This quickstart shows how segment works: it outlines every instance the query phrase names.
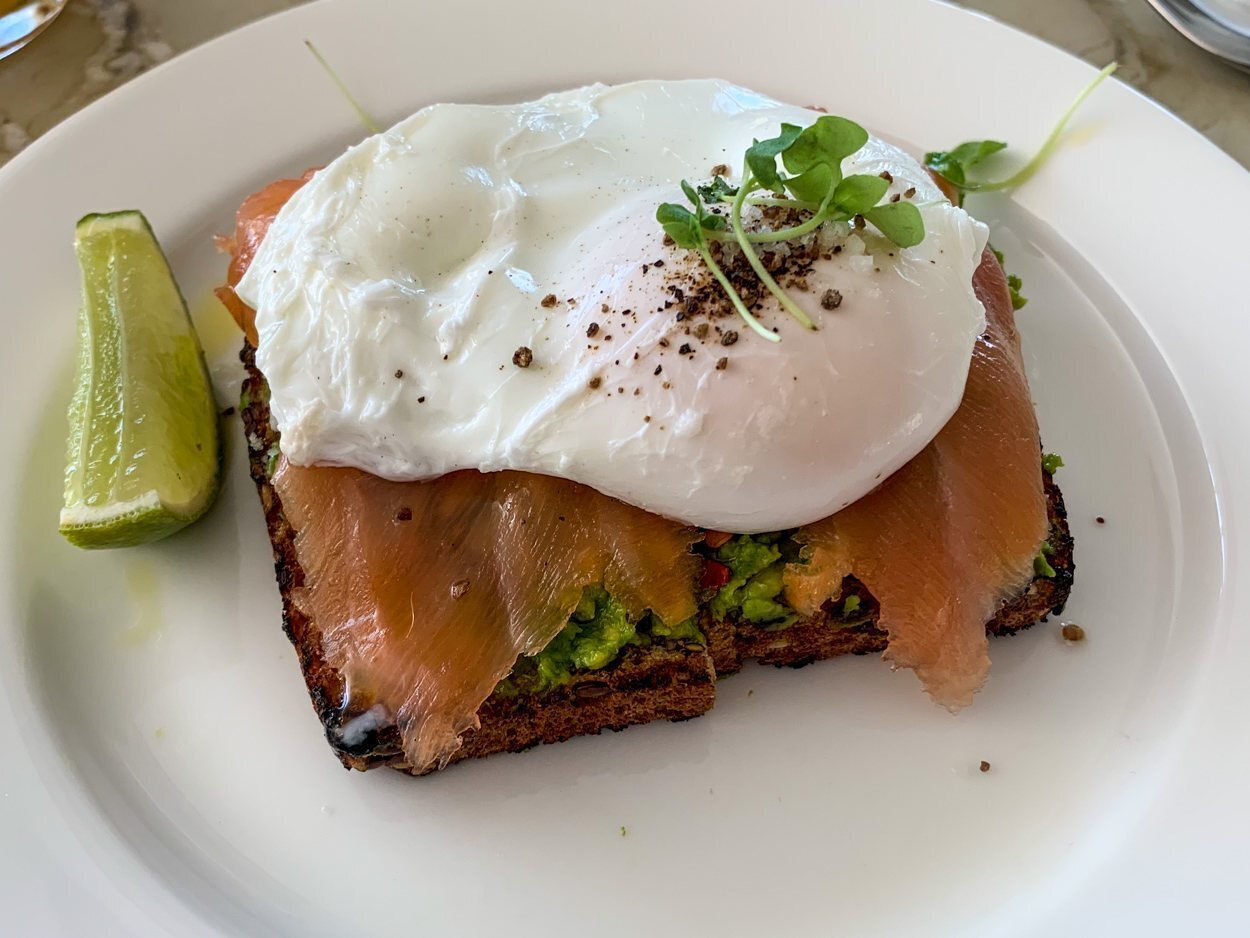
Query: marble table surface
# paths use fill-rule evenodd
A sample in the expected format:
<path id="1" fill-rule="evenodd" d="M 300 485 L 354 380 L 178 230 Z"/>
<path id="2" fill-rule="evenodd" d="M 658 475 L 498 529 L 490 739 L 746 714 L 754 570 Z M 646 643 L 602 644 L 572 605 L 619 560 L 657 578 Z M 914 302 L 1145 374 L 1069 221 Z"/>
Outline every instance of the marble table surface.
<path id="1" fill-rule="evenodd" d="M 125 81 L 180 52 L 262 16 L 304 1 L 292 0 L 72 0 L 59 20 L 26 48 L 0 62 L 0 164 L 59 121 Z M 1122 64 L 1117 76 L 1169 108 L 1243 164 L 1250 168 L 1250 74 L 1228 66 L 1188 43 L 1168 26 L 1144 0 L 970 0 L 962 4 L 1036 35 L 1100 67 L 1115 58 Z"/>

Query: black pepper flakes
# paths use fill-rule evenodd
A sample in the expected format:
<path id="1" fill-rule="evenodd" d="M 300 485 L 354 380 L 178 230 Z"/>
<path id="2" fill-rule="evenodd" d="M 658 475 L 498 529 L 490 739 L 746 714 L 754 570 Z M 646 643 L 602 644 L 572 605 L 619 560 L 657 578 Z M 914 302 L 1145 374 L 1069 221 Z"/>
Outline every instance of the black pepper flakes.
<path id="1" fill-rule="evenodd" d="M 517 349 L 512 358 L 513 364 L 521 368 L 528 368 L 532 364 L 533 358 L 533 354 L 531 349 L 525 346 L 522 346 Z"/>
<path id="2" fill-rule="evenodd" d="M 395 379 L 402 379 L 404 374 L 403 369 L 397 369 L 394 374 Z"/>
<path id="3" fill-rule="evenodd" d="M 679 354 L 684 355 L 692 354 L 693 350 L 689 343 L 683 343 L 679 348 Z"/>
<path id="4" fill-rule="evenodd" d="M 413 516 L 412 508 L 408 507 L 401 507 L 397 512 L 395 520 L 399 522 L 406 522 L 411 520 Z"/>
<path id="5" fill-rule="evenodd" d="M 915 187 L 910 187 L 904 191 L 903 196 L 906 198 L 910 199 L 914 197 L 916 193 Z"/>
<path id="6" fill-rule="evenodd" d="M 843 298 L 841 292 L 835 289 L 827 289 L 822 295 L 820 303 L 822 309 L 829 311 L 834 310 L 840 307 Z"/>
<path id="7" fill-rule="evenodd" d="M 728 330 L 723 333 L 720 341 L 722 346 L 732 346 L 737 342 L 739 337 L 737 332 L 734 330 Z"/>
<path id="8" fill-rule="evenodd" d="M 653 375 L 657 376 L 661 374 L 662 370 L 662 365 L 657 365 L 654 370 Z"/>
<path id="9" fill-rule="evenodd" d="M 1106 519 L 1102 516 L 1098 516 L 1095 518 L 1095 522 L 1100 525 L 1106 524 Z"/>
<path id="10" fill-rule="evenodd" d="M 717 360 L 715 367 L 717 371 L 722 371 L 726 369 L 728 364 L 728 357 L 722 357 Z"/>
<path id="11" fill-rule="evenodd" d="M 602 377 L 596 376 L 590 379 L 588 383 L 588 387 L 593 390 L 597 389 L 601 386 L 602 382 Z"/>
<path id="12" fill-rule="evenodd" d="M 901 197 L 900 193 L 894 193 L 890 198 L 890 203 L 896 203 L 900 201 Z"/>
<path id="13" fill-rule="evenodd" d="M 419 404 L 423 404 L 426 400 L 426 396 L 421 396 L 417 399 Z"/>
<path id="14" fill-rule="evenodd" d="M 544 308 L 553 308 L 559 301 L 555 294 L 549 292 L 541 301 L 540 305 Z"/>
<path id="15" fill-rule="evenodd" d="M 893 183 L 893 176 L 888 170 L 884 170 L 879 173 L 879 177 L 885 180 L 889 183 Z"/>
<path id="16" fill-rule="evenodd" d="M 450 594 L 452 599 L 458 600 L 468 593 L 470 582 L 466 578 L 453 583 L 450 588 Z"/>
<path id="17" fill-rule="evenodd" d="M 859 214 L 856 214 L 853 219 L 853 224 L 854 228 L 861 230 L 866 227 L 866 222 L 863 216 Z"/>
<path id="18" fill-rule="evenodd" d="M 221 417 L 228 417 L 233 416 L 236 412 L 236 408 L 233 406 L 229 406 L 221 411 L 220 414 Z"/>
<path id="19" fill-rule="evenodd" d="M 599 332 L 600 328 L 598 322 L 593 322 L 588 325 L 586 332 L 587 338 L 592 338 Z"/>
<path id="20" fill-rule="evenodd" d="M 987 761 L 983 760 L 979 762 L 979 768 L 980 772 L 985 773 L 989 772 L 991 768 L 991 763 Z"/>
<path id="21" fill-rule="evenodd" d="M 693 333 L 697 339 L 705 339 L 710 331 L 710 325 L 706 322 L 701 322 L 694 328 Z"/>

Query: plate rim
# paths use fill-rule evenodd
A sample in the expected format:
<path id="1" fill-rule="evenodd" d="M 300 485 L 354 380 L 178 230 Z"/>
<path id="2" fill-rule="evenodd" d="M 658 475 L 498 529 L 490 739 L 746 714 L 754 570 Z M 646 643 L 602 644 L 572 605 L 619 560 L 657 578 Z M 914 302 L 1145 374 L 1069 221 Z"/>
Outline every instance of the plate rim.
<path id="1" fill-rule="evenodd" d="M 241 34 L 272 28 L 275 22 L 302 19 L 311 24 L 318 19 L 330 21 L 349 6 L 349 0 L 319 0 L 314 3 L 279 12 L 192 49 L 111 93 L 63 122 L 36 141 L 0 171 L 0 206 L 5 203 L 7 186 L 19 184 L 14 181 L 32 172 L 37 176 L 36 162 L 57 151 L 74 147 L 76 139 L 111 110 L 115 112 L 131 106 L 151 89 L 167 82 L 172 83 L 175 75 L 189 76 L 212 56 L 238 42 Z M 1221 517 L 1228 519 L 1229 547 L 1224 559 L 1226 582 L 1230 582 L 1235 567 L 1244 565 L 1237 539 L 1232 536 L 1235 527 L 1242 527 L 1250 518 L 1247 514 L 1245 484 L 1231 475 L 1230 463 L 1250 466 L 1250 452 L 1244 446 L 1224 452 L 1224 446 L 1213 445 L 1211 467 L 1217 492 L 1228 495 L 1220 504 Z M 1118 84 L 1119 89 L 1129 92 L 1138 105 L 1144 102 L 1155 116 L 1161 116 L 1181 126 L 1174 131 L 1192 144 L 1196 142 L 1207 166 L 1219 166 L 1222 159 L 1244 189 L 1250 207 L 1250 176 L 1229 156 L 1171 112 L 1132 89 Z M 1057 53 L 1073 65 L 1078 65 L 1092 75 L 1094 69 L 1067 53 L 1035 37 L 1017 31 L 987 16 L 942 3 L 936 5 L 959 14 L 981 20 L 1042 47 L 1044 56 Z M 1055 181 L 1044 182 L 1039 186 L 1021 195 L 1020 203 L 1033 211 L 1054 195 Z M 1221 634 L 1221 650 L 1227 652 L 1250 647 L 1247 635 Z M 1166 347 L 1147 323 L 1147 328 L 1162 353 L 1181 341 L 1170 337 Z M 20 733 L 9 732 L 0 735 L 0 739 L 25 747 L 26 741 Z M 5 687 L 9 694 L 0 694 L 0 704 L 6 713 L 13 707 L 10 696 L 16 689 Z M 921 0 L 907 0 L 902 6 L 918 6 Z M 1202 433 L 1204 442 L 1215 444 L 1206 431 Z M 1231 604 L 1236 597 L 1224 596 L 1221 601 Z M 1123 296 L 1125 291 L 1114 281 L 1110 281 Z M 1192 400 L 1186 387 L 1181 384 L 1187 400 Z M 6 777 L 0 769 L 0 781 Z M 114 907 L 109 914 L 118 914 Z M 1040 216 L 1047 219 L 1049 213 Z"/>

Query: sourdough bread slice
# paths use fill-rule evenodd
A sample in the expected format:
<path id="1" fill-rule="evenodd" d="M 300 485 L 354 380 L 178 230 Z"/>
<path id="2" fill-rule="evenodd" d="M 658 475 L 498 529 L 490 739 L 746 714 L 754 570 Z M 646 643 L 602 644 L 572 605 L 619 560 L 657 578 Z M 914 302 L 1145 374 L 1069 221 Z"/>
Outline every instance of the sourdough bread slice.
<path id="1" fill-rule="evenodd" d="M 793 668 L 840 655 L 878 653 L 885 649 L 888 635 L 875 627 L 877 603 L 850 577 L 843 585 L 844 596 L 853 592 L 862 599 L 854 619 L 839 617 L 843 597 L 825 604 L 820 613 L 776 631 L 732 619 L 716 622 L 705 610 L 700 623 L 707 645 L 658 639 L 646 646 L 629 646 L 615 663 L 596 671 L 575 674 L 568 684 L 540 694 L 493 694 L 479 710 L 480 728 L 465 733 L 463 745 L 448 763 L 560 741 L 660 719 L 683 720 L 706 713 L 715 701 L 715 678 L 739 671 L 747 659 Z M 269 481 L 269 465 L 279 437 L 271 423 L 265 379 L 255 366 L 253 348 L 246 343 L 240 357 L 247 369 L 242 408 L 250 468 L 265 513 L 283 605 L 283 626 L 297 653 L 310 697 L 333 751 L 345 767 L 362 770 L 385 766 L 412 773 L 402 751 L 399 733 L 382 708 L 357 693 L 345 702 L 343 677 L 324 658 L 317 628 L 293 601 L 293 592 L 304 582 L 292 528 Z M 1023 593 L 1004 604 L 986 629 L 994 635 L 1012 634 L 1063 608 L 1073 580 L 1073 547 L 1060 490 L 1046 475 L 1053 578 L 1037 576 Z"/>

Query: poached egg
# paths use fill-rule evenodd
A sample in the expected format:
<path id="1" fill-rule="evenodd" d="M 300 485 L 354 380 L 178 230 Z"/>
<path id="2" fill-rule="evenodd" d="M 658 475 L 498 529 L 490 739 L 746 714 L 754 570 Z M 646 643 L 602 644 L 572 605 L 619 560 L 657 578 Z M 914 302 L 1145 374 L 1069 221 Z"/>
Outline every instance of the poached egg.
<path id="1" fill-rule="evenodd" d="M 890 174 L 890 194 L 911 199 L 924 217 L 925 238 L 902 250 L 872 230 L 825 224 L 787 292 L 818 326 L 806 330 L 764 292 L 754 313 L 781 341 L 766 342 L 734 314 L 704 316 L 691 306 L 694 294 L 707 295 L 707 273 L 697 255 L 667 243 L 654 214 L 660 202 L 683 202 L 680 180 L 701 184 L 728 165 L 733 184 L 752 139 L 775 136 L 782 121 L 807 127 L 821 115 L 718 80 L 594 85 L 515 105 L 434 104 L 348 150 L 312 178 L 281 210 L 236 292 L 256 310 L 257 364 L 269 382 L 271 414 L 290 462 L 355 467 L 392 480 L 428 480 L 456 470 L 518 470 L 566 477 L 649 511 L 709 529 L 747 533 L 787 529 L 820 520 L 862 496 L 925 448 L 959 406 L 975 341 L 986 321 L 970 282 L 988 238 L 986 227 L 946 200 L 914 157 L 874 137 L 843 164 L 843 173 Z"/>

